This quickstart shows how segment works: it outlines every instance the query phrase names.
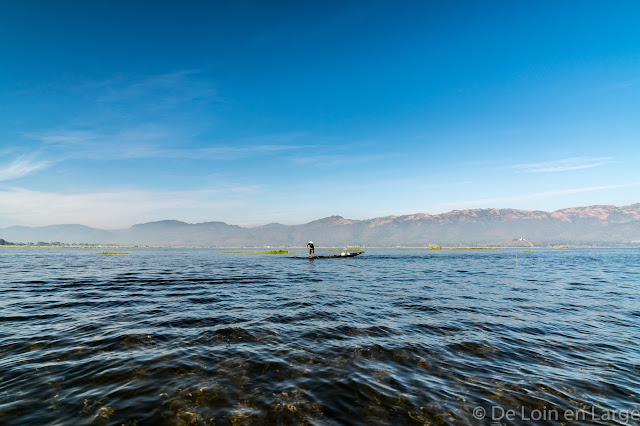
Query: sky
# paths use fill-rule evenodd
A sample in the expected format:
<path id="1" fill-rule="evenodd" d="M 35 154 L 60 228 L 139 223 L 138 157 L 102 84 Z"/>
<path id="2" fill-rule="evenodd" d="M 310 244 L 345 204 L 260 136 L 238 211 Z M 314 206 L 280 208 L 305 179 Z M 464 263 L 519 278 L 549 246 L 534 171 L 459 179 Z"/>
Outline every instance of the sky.
<path id="1" fill-rule="evenodd" d="M 19 225 L 38 226 L 73 223 L 108 229 L 126 228 L 134 224 L 166 219 L 195 222 L 218 221 L 247 226 L 271 223 L 298 224 L 332 215 L 356 219 L 472 208 L 513 208 L 550 211 L 569 207 L 599 204 L 629 205 L 640 201 L 640 2 L 519 2 L 339 1 L 298 2 L 28 1 L 4 1 L 0 19 L 0 227 Z"/>

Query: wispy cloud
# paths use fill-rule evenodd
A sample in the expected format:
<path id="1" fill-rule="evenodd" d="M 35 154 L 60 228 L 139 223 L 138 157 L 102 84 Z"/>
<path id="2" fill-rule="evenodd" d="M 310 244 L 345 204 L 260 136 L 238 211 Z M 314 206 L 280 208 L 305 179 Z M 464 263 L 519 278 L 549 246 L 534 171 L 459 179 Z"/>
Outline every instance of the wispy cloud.
<path id="1" fill-rule="evenodd" d="M 77 90 L 94 93 L 98 103 L 106 104 L 111 106 L 124 105 L 133 105 L 151 110 L 172 109 L 184 103 L 203 102 L 220 102 L 224 101 L 218 94 L 214 85 L 202 78 L 198 78 L 201 73 L 197 70 L 179 70 L 174 72 L 145 76 L 118 76 L 108 80 L 80 86 Z"/>
<path id="2" fill-rule="evenodd" d="M 234 146 L 223 146 L 201 149 L 196 152 L 201 159 L 202 157 L 222 160 L 232 160 L 245 157 L 271 155 L 273 155 L 285 152 L 296 151 L 305 148 L 305 146 L 293 145 L 257 145 L 255 146 L 242 146 L 238 147 Z"/>
<path id="3" fill-rule="evenodd" d="M 522 194 L 504 197 L 488 198 L 442 203 L 441 206 L 455 208 L 468 208 L 480 206 L 502 204 L 507 202 L 524 201 L 535 199 L 566 195 L 589 192 L 608 190 L 614 189 L 640 186 L 640 182 L 632 182 L 634 183 L 595 186 L 557 190 L 538 192 L 539 193 Z"/>
<path id="4" fill-rule="evenodd" d="M 331 154 L 316 154 L 318 155 L 301 156 L 293 157 L 292 161 L 299 165 L 311 165 L 319 167 L 331 167 L 359 163 L 382 160 L 389 157 L 389 155 L 376 154 L 366 155 L 357 155 L 339 154 L 335 155 Z"/>
<path id="5" fill-rule="evenodd" d="M 31 134 L 25 135 L 32 138 L 38 139 L 47 144 L 68 145 L 84 145 L 96 139 L 97 135 L 93 132 L 89 131 L 73 130 L 70 131 L 67 130 L 63 131 L 41 134 Z"/>
<path id="6" fill-rule="evenodd" d="M 84 109 L 73 114 L 73 118 L 66 127 L 24 134 L 26 139 L 39 141 L 43 150 L 60 159 L 89 159 L 114 160 L 179 158 L 184 159 L 203 159 L 229 161 L 252 157 L 276 156 L 311 147 L 304 132 L 294 131 L 262 135 L 244 135 L 238 138 L 212 139 L 208 140 L 202 135 L 210 132 L 210 127 L 216 116 L 209 106 L 226 101 L 219 96 L 210 76 L 197 70 L 179 70 L 174 72 L 144 76 L 118 75 L 102 81 L 91 81 L 75 85 L 72 90 L 74 95 L 81 98 Z"/>
<path id="7" fill-rule="evenodd" d="M 102 132 L 94 130 L 59 129 L 36 133 L 26 134 L 25 137 L 40 141 L 42 149 L 65 159 L 114 159 L 156 157 L 157 146 L 168 143 L 165 141 L 178 136 L 172 134 L 166 129 L 148 125 L 138 127 L 119 129 L 112 132 Z"/>
<path id="8" fill-rule="evenodd" d="M 49 161 L 38 161 L 28 156 L 23 156 L 6 165 L 0 165 L 0 181 L 6 181 L 15 179 L 26 176 L 30 174 L 38 171 L 47 167 L 51 164 Z"/>
<path id="9" fill-rule="evenodd" d="M 189 147 L 184 141 L 192 142 L 193 137 L 161 126 L 143 126 L 135 128 L 124 129 L 113 133 L 101 133 L 90 131 L 62 130 L 32 135 L 28 135 L 59 151 L 60 155 L 66 158 L 111 159 L 157 159 L 170 158 L 228 160 L 235 160 L 249 157 L 277 155 L 288 152 L 295 152 L 313 145 L 295 144 L 295 136 L 271 135 L 239 140 L 233 143 L 210 144 L 206 147 L 196 146 Z M 277 143 L 284 140 L 288 143 Z"/>
<path id="10" fill-rule="evenodd" d="M 517 164 L 510 167 L 520 173 L 538 173 L 559 172 L 583 169 L 596 167 L 608 164 L 613 161 L 613 157 L 573 157 L 559 160 L 544 162 L 521 164 Z"/>
<path id="11" fill-rule="evenodd" d="M 203 129 L 208 128 L 217 120 L 216 108 L 221 103 L 228 103 L 218 93 L 214 77 L 198 70 L 177 70 L 177 71 L 150 75 L 118 74 L 106 79 L 68 82 L 55 88 L 55 92 L 64 97 L 66 106 L 64 110 L 54 112 L 60 117 L 58 121 L 64 124 L 70 134 L 50 135 L 49 143 L 67 144 L 82 143 L 91 138 L 91 132 L 102 133 L 113 133 L 128 127 L 134 127 L 142 123 L 170 127 L 186 127 Z M 48 106 L 55 108 L 57 103 Z"/>
<path id="12" fill-rule="evenodd" d="M 594 92 L 599 93 L 604 93 L 613 91 L 622 90 L 628 89 L 640 86 L 640 78 L 631 79 L 617 82 L 606 85 L 595 89 Z"/>

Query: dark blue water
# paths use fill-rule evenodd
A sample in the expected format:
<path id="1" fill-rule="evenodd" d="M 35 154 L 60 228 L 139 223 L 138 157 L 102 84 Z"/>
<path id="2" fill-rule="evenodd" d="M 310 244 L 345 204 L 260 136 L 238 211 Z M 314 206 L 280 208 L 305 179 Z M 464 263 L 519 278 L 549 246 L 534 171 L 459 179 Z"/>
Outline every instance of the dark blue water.
<path id="1" fill-rule="evenodd" d="M 230 254 L 208 249 L 126 249 L 128 255 L 99 255 L 95 249 L 1 249 L 0 260 L 0 424 L 348 424 L 487 424 L 491 418 L 507 424 L 542 422 L 568 410 L 580 420 L 567 423 L 640 423 L 640 403 L 640 249 L 613 249 L 537 250 L 534 254 L 513 250 L 370 250 L 356 258 L 310 260 L 271 255 Z"/>

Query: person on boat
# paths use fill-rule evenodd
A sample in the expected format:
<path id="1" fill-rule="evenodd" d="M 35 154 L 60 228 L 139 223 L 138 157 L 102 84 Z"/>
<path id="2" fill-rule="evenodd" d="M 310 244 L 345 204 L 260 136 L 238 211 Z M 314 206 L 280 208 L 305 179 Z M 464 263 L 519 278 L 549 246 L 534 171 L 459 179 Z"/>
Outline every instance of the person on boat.
<path id="1" fill-rule="evenodd" d="M 313 257 L 315 254 L 314 249 L 314 245 L 312 241 L 309 241 L 308 245 L 307 243 L 307 248 L 309 248 L 309 257 Z"/>

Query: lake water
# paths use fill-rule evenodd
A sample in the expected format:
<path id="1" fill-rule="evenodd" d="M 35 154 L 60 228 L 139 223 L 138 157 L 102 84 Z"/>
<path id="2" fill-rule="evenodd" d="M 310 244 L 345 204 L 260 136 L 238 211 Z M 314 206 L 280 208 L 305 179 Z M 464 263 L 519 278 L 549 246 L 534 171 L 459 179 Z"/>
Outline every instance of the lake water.
<path id="1" fill-rule="evenodd" d="M 127 255 L 100 255 L 98 249 L 1 249 L 0 260 L 0 423 L 7 424 L 309 424 L 487 424 L 491 419 L 510 424 L 566 420 L 570 423 L 640 423 L 640 249 L 596 249 L 542 250 L 527 254 L 517 250 L 414 250 L 370 249 L 356 258 L 311 260 L 272 255 L 232 254 L 212 249 L 126 249 Z"/>

